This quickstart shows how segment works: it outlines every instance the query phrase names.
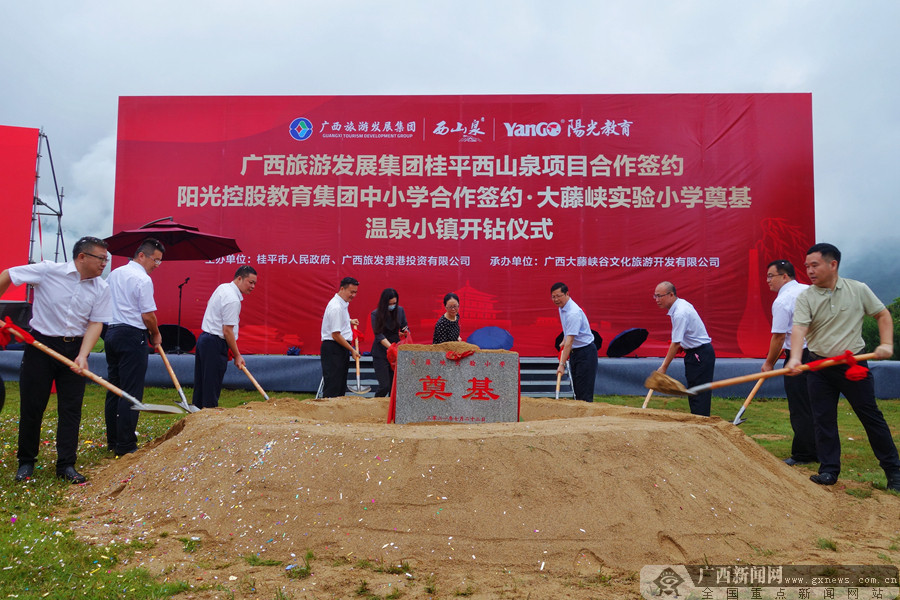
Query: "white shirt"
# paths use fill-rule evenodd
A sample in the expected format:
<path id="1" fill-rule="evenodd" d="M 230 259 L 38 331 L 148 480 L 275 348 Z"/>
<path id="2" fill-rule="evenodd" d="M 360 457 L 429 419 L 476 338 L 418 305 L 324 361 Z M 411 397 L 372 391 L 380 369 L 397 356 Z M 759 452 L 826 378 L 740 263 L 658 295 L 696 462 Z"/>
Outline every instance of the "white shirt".
<path id="1" fill-rule="evenodd" d="M 43 261 L 39 263 L 9 268 L 11 282 L 16 285 L 29 284 L 34 285 L 34 300 L 30 325 L 35 330 L 47 336 L 60 337 L 83 337 L 90 322 L 108 322 L 111 315 L 111 306 L 109 288 L 106 282 L 99 277 L 82 280 L 73 261 L 58 263 L 51 261 Z"/>
<path id="2" fill-rule="evenodd" d="M 156 311 L 153 283 L 145 268 L 135 261 L 131 260 L 126 264 L 112 271 L 107 279 L 110 289 L 112 304 L 112 316 L 109 324 L 123 324 L 146 330 L 142 314 Z"/>
<path id="3" fill-rule="evenodd" d="M 349 312 L 349 302 L 345 301 L 336 293 L 327 305 L 323 318 L 321 330 L 321 341 L 333 340 L 332 333 L 339 332 L 348 343 L 352 343 L 353 335 L 351 327 Z"/>
<path id="4" fill-rule="evenodd" d="M 797 297 L 810 286 L 798 282 L 795 280 L 791 280 L 780 288 L 778 292 L 777 297 L 772 306 L 772 333 L 782 333 L 786 334 L 783 346 L 785 350 L 790 350 L 791 346 L 791 334 L 794 309 Z"/>
<path id="5" fill-rule="evenodd" d="M 587 318 L 583 310 L 570 298 L 565 305 L 559 308 L 559 313 L 564 335 L 567 336 L 571 335 L 574 337 L 572 348 L 580 348 L 586 346 L 593 342 L 594 338 Z"/>
<path id="6" fill-rule="evenodd" d="M 671 317 L 672 325 L 671 341 L 679 343 L 684 349 L 692 349 L 711 342 L 710 338 L 703 323 L 694 307 L 684 299 L 678 298 L 670 308 L 667 314 Z"/>
<path id="7" fill-rule="evenodd" d="M 202 331 L 224 338 L 224 326 L 229 325 L 233 326 L 234 339 L 238 340 L 239 318 L 243 294 L 233 281 L 219 285 L 209 299 L 202 323 Z"/>

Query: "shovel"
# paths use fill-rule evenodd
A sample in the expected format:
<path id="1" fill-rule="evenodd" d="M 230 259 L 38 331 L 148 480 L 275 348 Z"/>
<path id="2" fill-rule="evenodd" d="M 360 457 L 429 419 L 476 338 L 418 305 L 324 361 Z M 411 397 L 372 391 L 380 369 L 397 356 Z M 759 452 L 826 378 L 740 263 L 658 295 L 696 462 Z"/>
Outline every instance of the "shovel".
<path id="1" fill-rule="evenodd" d="M 356 372 L 356 378 L 357 382 L 355 387 L 351 386 L 348 386 L 348 391 L 357 395 L 362 395 L 367 393 L 372 389 L 368 386 L 361 386 L 360 379 L 359 343 L 358 331 L 355 327 L 354 330 L 358 335 L 354 335 L 354 344 L 356 352 L 355 364 Z"/>
<path id="2" fill-rule="evenodd" d="M 733 422 L 734 425 L 739 425 L 747 420 L 741 418 L 741 417 L 760 388 L 764 381 L 764 379 L 759 379 L 751 391 L 738 412 Z"/>
<path id="3" fill-rule="evenodd" d="M 259 393 L 268 401 L 269 397 L 263 389 L 258 382 L 250 372 L 245 365 L 241 367 L 241 369 L 251 381 Z"/>
<path id="4" fill-rule="evenodd" d="M 184 410 L 189 413 L 199 412 L 199 408 L 187 402 L 185 395 L 170 363 L 160 343 L 156 348 L 162 359 L 170 376 L 181 399 L 181 400 L 175 404 Z"/>
<path id="5" fill-rule="evenodd" d="M 731 378 L 699 385 L 683 391 L 689 395 L 693 395 L 705 391 L 742 383 L 770 378 L 777 376 L 790 374 L 792 370 L 788 368 L 779 369 Z M 831 358 L 815 362 L 815 370 L 848 363 L 848 359 L 842 355 L 837 357 Z M 876 353 L 868 353 L 851 357 L 857 362 L 877 359 Z M 798 365 L 797 370 L 804 371 L 811 370 L 810 363 Z"/>
<path id="6" fill-rule="evenodd" d="M 646 409 L 649 403 L 649 402 L 654 390 L 650 389 L 647 394 L 641 408 Z"/>
<path id="7" fill-rule="evenodd" d="M 170 405 L 148 404 L 142 402 L 135 397 L 90 371 L 86 369 L 80 369 L 82 375 L 128 401 L 133 405 L 131 409 L 145 412 L 179 414 L 185 414 L 181 407 Z M 22 341 L 28 343 L 70 367 L 80 368 L 75 362 L 36 340 L 28 333 L 13 324 L 7 316 L 5 328 Z"/>
<path id="8" fill-rule="evenodd" d="M 555 387 L 555 400 L 559 400 L 560 394 L 560 390 L 562 374 L 558 372 L 557 375 Z"/>

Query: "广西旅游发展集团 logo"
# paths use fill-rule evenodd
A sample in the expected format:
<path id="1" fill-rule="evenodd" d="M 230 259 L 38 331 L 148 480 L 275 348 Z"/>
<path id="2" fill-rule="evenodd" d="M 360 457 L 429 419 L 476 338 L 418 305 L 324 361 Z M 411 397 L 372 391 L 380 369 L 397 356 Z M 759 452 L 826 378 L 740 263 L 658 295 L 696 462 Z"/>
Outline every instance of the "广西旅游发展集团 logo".
<path id="1" fill-rule="evenodd" d="M 292 138 L 299 141 L 303 141 L 309 138 L 313 132 L 312 123 L 307 119 L 303 117 L 295 118 L 291 123 L 289 132 Z"/>

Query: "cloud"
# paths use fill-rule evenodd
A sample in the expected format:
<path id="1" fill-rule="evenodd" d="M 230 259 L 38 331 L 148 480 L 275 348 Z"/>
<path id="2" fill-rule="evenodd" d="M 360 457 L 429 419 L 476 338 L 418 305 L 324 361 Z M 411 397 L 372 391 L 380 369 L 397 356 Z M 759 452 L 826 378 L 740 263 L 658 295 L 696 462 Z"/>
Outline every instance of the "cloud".
<path id="1" fill-rule="evenodd" d="M 106 237 L 112 234 L 112 209 L 114 200 L 115 184 L 116 136 L 113 132 L 89 147 L 86 154 L 76 160 L 69 171 L 69 176 L 75 191 L 64 198 L 64 233 L 70 244 L 84 235 L 91 235 L 97 237 Z"/>

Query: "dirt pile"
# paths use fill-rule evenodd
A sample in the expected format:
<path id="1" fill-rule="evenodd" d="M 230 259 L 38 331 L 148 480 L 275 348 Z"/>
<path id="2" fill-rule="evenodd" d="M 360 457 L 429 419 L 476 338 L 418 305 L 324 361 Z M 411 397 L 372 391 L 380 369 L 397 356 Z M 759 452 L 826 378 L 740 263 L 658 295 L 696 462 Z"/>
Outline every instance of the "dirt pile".
<path id="1" fill-rule="evenodd" d="M 826 490 L 808 482 L 808 472 L 790 469 L 727 422 L 684 414 L 566 401 L 522 398 L 521 423 L 386 425 L 386 399 L 337 398 L 322 401 L 277 399 L 228 410 L 206 410 L 182 419 L 164 438 L 91 474 L 90 484 L 72 492 L 83 509 L 75 531 L 96 543 L 142 539 L 154 545 L 133 559 L 151 570 L 208 587 L 193 597 L 254 597 L 261 590 L 283 589 L 295 598 L 351 597 L 362 579 L 379 595 L 401 586 L 406 598 L 451 596 L 456 589 L 477 598 L 524 598 L 523 589 L 535 590 L 535 598 L 618 598 L 638 595 L 635 575 L 644 564 L 749 563 L 879 564 L 900 529 L 900 498 L 876 491 L 869 499 L 855 499 L 837 487 Z M 285 566 L 299 563 L 309 549 L 316 555 L 312 578 L 288 580 Z M 359 567 L 362 559 L 384 565 L 407 563 L 411 572 L 391 575 Z M 261 567 L 247 563 L 249 555 L 284 562 L 282 566 Z M 820 537 L 836 541 L 839 551 L 820 550 L 815 543 Z M 184 539 L 194 540 L 200 547 L 194 555 L 184 553 Z"/>

